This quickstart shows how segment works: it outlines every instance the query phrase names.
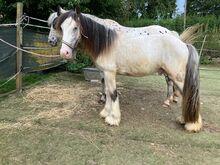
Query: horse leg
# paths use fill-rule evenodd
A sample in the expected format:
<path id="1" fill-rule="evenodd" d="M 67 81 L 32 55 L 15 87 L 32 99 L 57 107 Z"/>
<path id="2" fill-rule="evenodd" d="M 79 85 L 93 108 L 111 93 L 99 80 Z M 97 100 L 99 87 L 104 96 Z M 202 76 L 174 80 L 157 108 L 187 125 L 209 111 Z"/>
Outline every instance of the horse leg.
<path id="1" fill-rule="evenodd" d="M 105 103 L 106 101 L 105 87 L 105 84 L 104 75 L 102 79 L 101 77 L 101 81 L 102 89 L 100 98 L 99 103 Z"/>
<path id="2" fill-rule="evenodd" d="M 174 101 L 173 100 L 173 81 L 169 78 L 167 74 L 164 74 L 167 85 L 167 99 L 164 101 L 163 106 L 164 107 L 166 108 L 170 106 L 170 102 Z"/>
<path id="3" fill-rule="evenodd" d="M 175 84 L 175 90 L 180 92 L 181 94 L 182 95 L 184 83 L 184 80 L 180 81 L 176 80 L 178 79 L 172 78 L 171 77 L 172 80 Z M 176 118 L 176 121 L 181 124 L 185 124 L 185 123 L 184 119 L 183 114 L 182 115 Z M 174 75 L 173 77 L 175 77 Z"/>
<path id="4" fill-rule="evenodd" d="M 110 125 L 116 125 L 118 126 L 120 122 L 121 118 L 121 116 L 119 104 L 119 98 L 118 93 L 116 89 L 116 73 L 114 72 L 104 72 L 104 76 L 106 88 L 105 90 L 106 92 L 106 101 L 105 108 L 101 111 L 100 115 L 103 117 L 105 117 L 105 122 L 109 124 Z"/>
<path id="5" fill-rule="evenodd" d="M 178 101 L 178 96 L 180 96 L 180 92 L 179 91 L 173 82 L 168 76 L 169 75 L 165 75 L 166 80 L 167 84 L 167 100 L 164 101 L 164 105 L 162 106 L 166 107 L 170 106 L 170 102 L 172 102 L 177 103 Z"/>
<path id="6" fill-rule="evenodd" d="M 173 89 L 174 93 L 173 98 L 173 102 L 176 103 L 178 102 L 178 98 L 180 95 L 180 93 L 174 84 Z"/>
<path id="7" fill-rule="evenodd" d="M 100 112 L 100 116 L 103 118 L 105 118 L 110 114 L 111 108 L 111 99 L 109 94 L 105 85 L 105 78 L 101 78 L 103 79 L 101 80 L 102 86 L 102 92 L 101 97 L 99 101 L 100 102 L 102 102 L 102 97 L 104 97 L 105 101 L 102 103 L 105 103 L 104 109 Z M 104 77 L 104 75 L 102 76 Z"/>

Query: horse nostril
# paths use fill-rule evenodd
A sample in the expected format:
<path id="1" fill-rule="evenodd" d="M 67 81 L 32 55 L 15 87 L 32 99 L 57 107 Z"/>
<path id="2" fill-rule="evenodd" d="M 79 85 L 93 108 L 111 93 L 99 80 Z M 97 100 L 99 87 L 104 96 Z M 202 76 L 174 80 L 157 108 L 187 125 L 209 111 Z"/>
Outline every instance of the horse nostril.
<path id="1" fill-rule="evenodd" d="M 57 42 L 57 41 L 50 38 L 49 40 L 48 38 L 48 43 L 53 46 L 56 46 Z"/>

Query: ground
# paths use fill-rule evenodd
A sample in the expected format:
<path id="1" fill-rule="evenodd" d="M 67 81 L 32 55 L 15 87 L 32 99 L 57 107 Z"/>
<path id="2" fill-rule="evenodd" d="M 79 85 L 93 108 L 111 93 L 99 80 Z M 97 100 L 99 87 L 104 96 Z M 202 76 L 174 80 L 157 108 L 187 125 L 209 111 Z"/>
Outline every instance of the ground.
<path id="1" fill-rule="evenodd" d="M 122 118 L 120 126 L 116 127 L 111 127 L 105 124 L 103 119 L 99 118 L 99 113 L 104 105 L 98 103 L 100 88 L 101 83 L 84 81 L 83 75 L 78 75 L 65 72 L 58 73 L 54 73 L 51 78 L 24 90 L 23 94 L 13 94 L 5 98 L 0 98 L 0 164 L 48 164 L 101 165 L 120 165 L 169 164 L 173 165 L 182 164 L 197 164 L 201 165 L 214 164 L 220 164 L 220 72 L 214 68 L 208 68 L 201 71 L 201 107 L 204 126 L 202 131 L 198 133 L 187 133 L 183 128 L 174 121 L 181 113 L 180 103 L 171 105 L 171 108 L 166 109 L 161 107 L 166 95 L 166 86 L 164 77 L 155 75 L 141 78 L 135 78 L 119 76 L 117 78 L 118 89 L 120 93 L 120 105 L 122 113 Z"/>

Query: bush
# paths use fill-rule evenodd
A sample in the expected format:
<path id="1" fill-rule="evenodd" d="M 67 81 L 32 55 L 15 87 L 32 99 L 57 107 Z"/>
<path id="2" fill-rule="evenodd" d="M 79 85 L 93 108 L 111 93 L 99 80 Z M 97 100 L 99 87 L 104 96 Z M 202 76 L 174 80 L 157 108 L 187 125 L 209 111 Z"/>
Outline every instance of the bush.
<path id="1" fill-rule="evenodd" d="M 171 30 L 174 30 L 178 32 L 182 32 L 184 30 L 183 27 L 183 17 L 181 16 L 179 16 L 173 19 L 166 19 L 156 20 L 144 18 L 138 19 L 132 19 L 121 24 L 131 27 L 136 27 L 154 25 L 160 25 L 165 27 Z M 220 30 L 220 18 L 210 15 L 208 16 L 201 17 L 195 16 L 191 16 L 187 17 L 186 26 L 187 27 L 189 27 L 195 24 L 199 23 L 204 25 L 202 29 L 203 32 L 219 32 Z"/>
<path id="2" fill-rule="evenodd" d="M 82 51 L 78 51 L 76 56 L 76 60 L 75 64 L 74 62 L 67 62 L 67 64 L 65 64 L 65 69 L 70 72 L 75 73 L 81 73 L 83 68 L 88 67 L 86 66 L 91 66 L 92 64 L 92 62 L 89 56 L 87 55 Z"/>
<path id="3" fill-rule="evenodd" d="M 211 57 L 209 56 L 201 56 L 200 59 L 200 63 L 203 64 L 207 65 L 208 64 L 212 64 L 213 63 Z"/>

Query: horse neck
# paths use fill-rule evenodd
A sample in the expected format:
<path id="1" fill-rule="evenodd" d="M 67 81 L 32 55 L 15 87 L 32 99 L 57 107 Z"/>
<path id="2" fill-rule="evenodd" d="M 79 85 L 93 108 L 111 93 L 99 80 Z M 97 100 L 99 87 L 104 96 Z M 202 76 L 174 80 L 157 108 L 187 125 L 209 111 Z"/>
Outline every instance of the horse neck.
<path id="1" fill-rule="evenodd" d="M 102 23 L 103 21 L 103 19 L 93 15 L 85 13 L 82 13 L 82 15 L 95 21 L 99 23 Z"/>
<path id="2" fill-rule="evenodd" d="M 116 31 L 103 24 L 103 19 L 90 15 L 85 14 L 81 14 L 80 18 L 81 22 L 82 34 L 82 38 L 81 42 L 83 47 L 90 55 L 94 61 L 95 61 L 98 56 L 102 54 L 103 54 L 103 52 L 109 49 L 112 45 L 117 36 L 117 35 Z"/>
<path id="3" fill-rule="evenodd" d="M 94 21 L 108 28 L 114 29 L 115 26 L 121 26 L 119 23 L 111 19 L 103 19 L 93 15 L 85 13 L 82 13 L 82 15 L 88 18 L 89 18 Z"/>

